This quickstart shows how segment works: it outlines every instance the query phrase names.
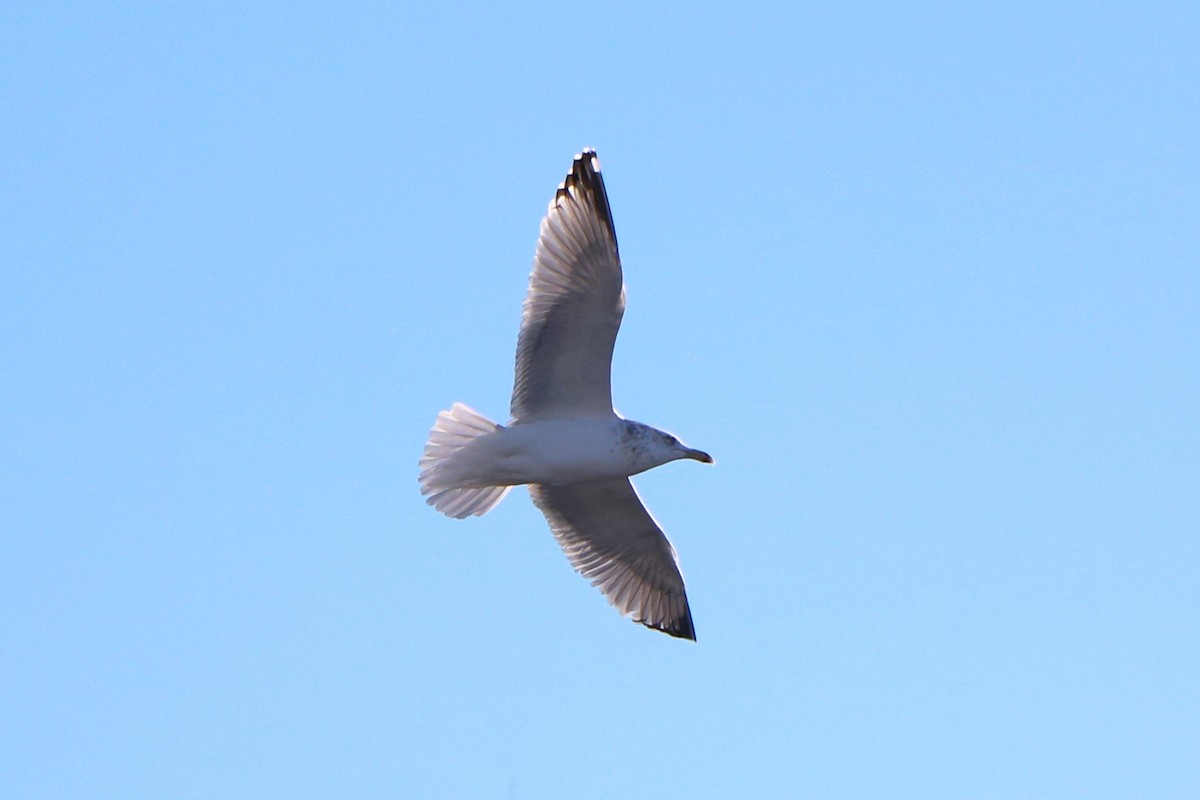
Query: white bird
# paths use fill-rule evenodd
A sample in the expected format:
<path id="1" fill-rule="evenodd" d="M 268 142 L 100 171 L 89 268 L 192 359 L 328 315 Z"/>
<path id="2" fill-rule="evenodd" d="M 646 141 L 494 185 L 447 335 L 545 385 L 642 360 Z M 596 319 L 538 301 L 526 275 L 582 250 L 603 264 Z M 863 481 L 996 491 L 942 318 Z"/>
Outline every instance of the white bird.
<path id="1" fill-rule="evenodd" d="M 590 148 L 575 157 L 571 172 L 560 185 L 542 222 L 518 339 L 510 425 L 501 426 L 461 403 L 439 414 L 419 463 L 421 492 L 436 509 L 453 518 L 486 514 L 515 485 L 526 484 L 572 565 L 602 591 L 618 611 L 644 625 L 680 638 L 696 639 L 676 552 L 637 494 L 628 477 L 679 458 L 713 463 L 709 454 L 688 447 L 666 432 L 620 417 L 611 406 L 611 356 L 625 305 L 625 293 L 617 242 L 598 157 Z"/>

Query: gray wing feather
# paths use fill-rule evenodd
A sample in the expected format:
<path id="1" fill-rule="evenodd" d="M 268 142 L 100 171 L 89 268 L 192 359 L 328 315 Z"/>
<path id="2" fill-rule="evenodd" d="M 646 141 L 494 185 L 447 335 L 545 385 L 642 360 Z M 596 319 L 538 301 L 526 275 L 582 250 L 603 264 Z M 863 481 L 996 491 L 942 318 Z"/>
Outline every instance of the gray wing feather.
<path id="1" fill-rule="evenodd" d="M 613 348 L 624 309 L 623 279 L 615 233 L 599 163 L 594 151 L 586 150 L 575 159 L 572 170 L 557 191 L 542 222 L 518 340 L 511 414 L 515 421 L 564 416 L 597 417 L 612 414 L 610 371 Z"/>
<path id="2" fill-rule="evenodd" d="M 695 640 L 695 632 L 675 551 L 658 525 L 646 509 L 628 478 L 563 485 L 534 484 L 529 486 L 533 501 L 546 517 L 557 540 L 575 569 L 592 581 L 621 613 L 642 624 L 677 637 Z"/>

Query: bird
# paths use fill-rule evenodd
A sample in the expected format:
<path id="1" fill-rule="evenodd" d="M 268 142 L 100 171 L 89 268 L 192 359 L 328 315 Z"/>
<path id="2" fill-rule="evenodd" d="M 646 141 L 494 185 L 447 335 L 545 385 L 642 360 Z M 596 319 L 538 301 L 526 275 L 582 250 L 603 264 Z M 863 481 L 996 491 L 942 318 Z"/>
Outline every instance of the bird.
<path id="1" fill-rule="evenodd" d="M 500 425 L 459 401 L 438 415 L 419 462 L 419 487 L 428 504 L 453 519 L 481 516 L 496 506 L 515 485 L 525 484 L 573 568 L 594 584 L 623 616 L 654 630 L 695 642 L 695 630 L 676 551 L 633 487 L 630 476 L 681 458 L 713 464 L 710 454 L 684 444 L 672 434 L 620 416 L 612 406 L 610 361 L 627 300 L 616 234 L 598 156 L 590 147 L 575 156 L 570 172 L 556 190 L 541 224 L 518 336 L 509 424 Z"/>

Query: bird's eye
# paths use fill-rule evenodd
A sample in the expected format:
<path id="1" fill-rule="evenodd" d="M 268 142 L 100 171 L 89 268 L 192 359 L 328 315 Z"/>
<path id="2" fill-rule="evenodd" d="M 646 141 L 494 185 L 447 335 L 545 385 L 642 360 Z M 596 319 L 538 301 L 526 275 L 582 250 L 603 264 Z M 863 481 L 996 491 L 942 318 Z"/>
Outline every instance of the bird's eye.
<path id="1" fill-rule="evenodd" d="M 670 445 L 674 445 L 677 444 L 677 438 L 671 435 L 665 435 L 665 442 Z"/>

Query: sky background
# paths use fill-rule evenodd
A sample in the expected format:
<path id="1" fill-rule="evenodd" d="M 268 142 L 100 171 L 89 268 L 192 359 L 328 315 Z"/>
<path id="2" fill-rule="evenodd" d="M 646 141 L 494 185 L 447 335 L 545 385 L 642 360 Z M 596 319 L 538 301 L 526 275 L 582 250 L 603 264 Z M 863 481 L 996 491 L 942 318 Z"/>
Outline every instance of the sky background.
<path id="1" fill-rule="evenodd" d="M 965 798 L 1197 798 L 1200 779 L 1200 6 L 1187 3 L 829 4 L 403 5 L 8 3 L 0 15 L 0 797 L 9 798 Z M 699 641 L 678 641 L 623 620 L 568 564 L 523 488 L 482 519 L 448 520 L 422 503 L 415 466 L 436 413 L 458 400 L 505 420 L 520 309 L 543 210 L 582 147 L 599 149 L 624 260 L 629 302 L 613 368 L 618 409 L 714 454 L 716 467 L 677 462 L 635 480 L 680 553 Z"/>

